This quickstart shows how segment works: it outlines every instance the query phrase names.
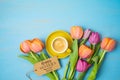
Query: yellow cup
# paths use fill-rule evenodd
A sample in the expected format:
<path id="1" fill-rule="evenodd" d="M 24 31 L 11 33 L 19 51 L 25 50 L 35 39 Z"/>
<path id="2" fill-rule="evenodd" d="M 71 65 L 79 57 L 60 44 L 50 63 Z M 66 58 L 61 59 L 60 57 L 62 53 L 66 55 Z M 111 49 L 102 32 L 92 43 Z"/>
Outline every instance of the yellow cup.
<path id="1" fill-rule="evenodd" d="M 68 41 L 63 37 L 59 36 L 54 39 L 53 40 L 51 46 L 53 51 L 57 53 L 62 53 L 66 52 L 70 53 L 71 51 L 68 47 Z"/>

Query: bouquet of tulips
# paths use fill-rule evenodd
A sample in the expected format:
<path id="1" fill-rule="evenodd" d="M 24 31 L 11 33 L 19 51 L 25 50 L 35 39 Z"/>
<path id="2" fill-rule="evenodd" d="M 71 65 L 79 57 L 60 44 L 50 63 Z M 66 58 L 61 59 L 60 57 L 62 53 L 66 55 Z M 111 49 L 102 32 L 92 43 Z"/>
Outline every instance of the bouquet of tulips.
<path id="1" fill-rule="evenodd" d="M 68 64 L 67 63 L 63 78 L 62 80 L 72 80 L 76 79 L 74 77 L 76 70 L 81 73 L 78 74 L 77 80 L 84 80 L 84 77 L 87 72 L 87 71 L 91 66 L 92 70 L 93 71 L 91 71 L 89 76 L 88 76 L 87 80 L 95 80 L 96 76 L 97 73 L 102 63 L 106 52 L 112 51 L 114 49 L 116 42 L 116 41 L 111 38 L 107 38 L 107 37 L 103 39 L 102 40 L 101 42 L 100 38 L 100 34 L 97 32 L 93 32 L 89 29 L 88 29 L 84 31 L 83 31 L 82 27 L 78 26 L 74 26 L 70 28 L 72 29 L 71 30 L 70 32 L 71 36 L 74 40 L 72 44 L 70 56 Z M 90 44 L 86 44 L 87 40 L 89 43 Z"/>
<path id="2" fill-rule="evenodd" d="M 70 32 L 72 39 L 73 37 L 73 42 L 71 47 L 71 51 L 68 63 L 66 66 L 63 78 L 61 79 L 64 80 L 72 80 L 77 79 L 73 76 L 75 76 L 76 71 L 81 72 L 78 75 L 77 80 L 84 80 L 84 78 L 89 68 L 93 68 L 92 69 L 89 76 L 88 76 L 87 80 L 95 80 L 96 78 L 97 73 L 103 61 L 104 57 L 107 51 L 108 52 L 109 52 L 113 50 L 116 44 L 116 42 L 115 40 L 111 38 L 107 38 L 107 37 L 100 40 L 100 34 L 98 32 L 94 32 L 89 29 L 86 29 L 84 32 L 82 28 L 83 27 L 77 26 L 72 26 Z M 22 58 L 26 60 L 27 60 L 33 64 L 37 63 L 48 58 L 47 54 L 45 54 L 43 50 L 44 48 L 44 44 L 40 39 L 36 38 L 32 39 L 34 40 L 27 40 L 23 41 L 20 45 L 20 50 L 24 53 L 26 54 L 18 56 Z M 59 79 L 58 75 L 56 71 L 52 71 L 52 72 L 45 74 L 46 76 L 50 78 L 50 80 L 59 80 Z M 88 44 L 87 42 L 88 40 Z"/>
<path id="3" fill-rule="evenodd" d="M 20 50 L 24 53 L 26 53 L 24 55 L 20 55 L 19 57 L 29 61 L 30 63 L 34 64 L 39 62 L 48 58 L 48 56 L 43 52 L 44 46 L 44 44 L 40 39 L 36 38 L 32 39 L 34 40 L 27 40 L 23 41 L 20 45 Z M 51 72 L 46 74 L 47 78 L 48 76 L 50 80 L 59 80 L 58 76 L 56 72 L 57 71 L 53 71 Z M 40 51 L 40 55 L 39 53 Z"/>

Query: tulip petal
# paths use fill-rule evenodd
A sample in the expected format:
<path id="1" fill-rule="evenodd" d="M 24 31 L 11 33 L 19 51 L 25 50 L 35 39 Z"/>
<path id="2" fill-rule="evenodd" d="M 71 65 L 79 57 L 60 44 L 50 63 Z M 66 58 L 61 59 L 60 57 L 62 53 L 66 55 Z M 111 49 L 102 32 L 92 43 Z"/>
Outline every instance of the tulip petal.
<path id="1" fill-rule="evenodd" d="M 74 26 L 72 27 L 71 28 L 70 33 L 72 38 L 75 39 L 80 39 L 81 38 L 83 34 L 83 30 L 82 27 L 78 26 Z"/>
<path id="2" fill-rule="evenodd" d="M 84 60 L 80 59 L 80 61 L 79 59 L 76 66 L 76 70 L 80 72 L 85 72 L 90 66 L 91 65 Z"/>
<path id="3" fill-rule="evenodd" d="M 100 36 L 98 32 L 92 32 L 91 36 L 90 34 L 89 42 L 94 45 L 98 43 L 99 41 L 100 43 Z"/>
<path id="4" fill-rule="evenodd" d="M 108 51 L 112 51 L 114 48 L 116 44 L 116 41 L 111 38 L 104 38 L 101 43 L 101 48 L 104 50 Z"/>
<path id="5" fill-rule="evenodd" d="M 86 30 L 85 31 L 83 37 L 83 39 L 87 39 L 89 36 L 91 32 L 91 31 L 92 30 L 88 29 Z"/>
<path id="6" fill-rule="evenodd" d="M 104 38 L 101 43 L 101 48 L 103 49 L 107 46 L 109 39 L 110 38 Z"/>
<path id="7" fill-rule="evenodd" d="M 116 43 L 115 40 L 110 40 L 106 47 L 106 50 L 111 51 L 114 49 Z"/>
<path id="8" fill-rule="evenodd" d="M 31 43 L 30 47 L 31 51 L 34 51 L 32 52 L 37 53 L 43 50 L 44 46 L 43 42 L 39 39 L 38 38 L 34 38 Z"/>
<path id="9" fill-rule="evenodd" d="M 79 48 L 79 56 L 82 58 L 88 58 L 93 54 L 93 50 L 88 47 L 85 45 L 81 45 Z"/>
<path id="10" fill-rule="evenodd" d="M 30 40 L 27 40 L 23 42 L 20 44 L 20 50 L 25 53 L 31 52 L 30 51 L 30 43 L 31 45 Z"/>

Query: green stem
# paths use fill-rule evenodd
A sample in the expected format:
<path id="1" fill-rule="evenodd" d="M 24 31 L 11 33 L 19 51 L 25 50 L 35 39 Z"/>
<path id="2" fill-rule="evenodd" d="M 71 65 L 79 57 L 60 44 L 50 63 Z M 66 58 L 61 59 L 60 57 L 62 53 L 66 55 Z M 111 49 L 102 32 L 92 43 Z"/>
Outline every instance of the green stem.
<path id="1" fill-rule="evenodd" d="M 37 61 L 39 61 L 36 57 L 33 52 L 30 52 L 31 56 Z"/>
<path id="2" fill-rule="evenodd" d="M 46 58 L 47 60 L 47 58 L 43 52 L 41 53 L 45 61 Z"/>
<path id="3" fill-rule="evenodd" d="M 90 44 L 90 48 L 92 49 L 92 44 Z"/>
<path id="4" fill-rule="evenodd" d="M 80 46 L 85 43 L 86 43 L 87 39 L 82 39 L 79 45 Z"/>
<path id="5" fill-rule="evenodd" d="M 99 59 L 100 57 L 99 62 L 97 58 L 95 58 L 97 59 L 93 61 L 95 62 L 92 70 L 87 80 L 95 80 L 97 73 L 103 61 L 106 51 L 104 50 L 100 52 L 100 54 Z"/>
<path id="6" fill-rule="evenodd" d="M 55 75 L 54 77 L 53 73 L 49 72 L 51 73 L 47 73 L 46 75 L 49 79 L 50 77 L 50 80 L 55 80 Z"/>
<path id="7" fill-rule="evenodd" d="M 78 74 L 78 79 L 76 80 L 84 80 L 85 75 L 87 71 L 83 72 L 82 72 Z"/>
<path id="8" fill-rule="evenodd" d="M 92 49 L 95 50 L 95 46 L 94 44 Z"/>
<path id="9" fill-rule="evenodd" d="M 68 71 L 69 63 L 71 62 L 68 62 L 68 65 L 67 63 L 66 68 L 64 74 L 63 79 L 66 79 L 66 76 Z"/>
<path id="10" fill-rule="evenodd" d="M 71 79 L 72 75 L 74 71 L 74 69 L 71 69 L 69 74 L 68 79 L 72 80 Z"/>
<path id="11" fill-rule="evenodd" d="M 100 49 L 100 44 L 97 44 L 95 48 L 95 51 L 92 57 L 92 58 L 96 56 L 98 53 Z"/>
<path id="12" fill-rule="evenodd" d="M 96 45 L 90 44 L 90 48 L 93 50 L 95 50 Z"/>
<path id="13" fill-rule="evenodd" d="M 100 66 L 104 58 L 105 54 L 107 51 L 104 50 L 101 56 L 100 55 L 100 59 L 98 63 L 99 65 Z"/>
<path id="14" fill-rule="evenodd" d="M 76 71 L 74 70 L 71 76 L 71 79 L 73 79 Z"/>
<path id="15" fill-rule="evenodd" d="M 57 75 L 55 71 L 52 71 L 53 75 L 55 76 L 56 80 L 59 80 Z"/>

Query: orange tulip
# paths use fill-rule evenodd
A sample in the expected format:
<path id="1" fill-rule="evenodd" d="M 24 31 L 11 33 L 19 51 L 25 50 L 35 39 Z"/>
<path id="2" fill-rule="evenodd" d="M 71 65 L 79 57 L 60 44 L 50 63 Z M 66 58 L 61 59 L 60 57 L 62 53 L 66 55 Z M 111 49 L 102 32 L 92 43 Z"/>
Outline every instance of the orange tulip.
<path id="1" fill-rule="evenodd" d="M 37 53 L 43 50 L 44 46 L 44 44 L 40 39 L 36 38 L 32 40 L 31 43 L 30 47 L 31 51 L 35 52 L 36 53 Z"/>
<path id="2" fill-rule="evenodd" d="M 104 38 L 101 43 L 101 48 L 104 50 L 108 51 L 112 51 L 114 48 L 116 44 L 116 41 L 111 38 Z"/>
<path id="3" fill-rule="evenodd" d="M 30 40 L 27 40 L 25 41 L 20 44 L 20 50 L 24 53 L 29 53 L 30 51 L 30 43 L 31 45 Z"/>
<path id="4" fill-rule="evenodd" d="M 79 48 L 79 54 L 80 58 L 88 58 L 93 54 L 93 50 L 91 49 L 87 46 L 83 44 L 83 46 L 82 44 Z"/>
<path id="5" fill-rule="evenodd" d="M 75 26 L 71 27 L 71 28 L 70 32 L 73 39 L 80 39 L 83 35 L 83 31 L 82 27 L 78 26 Z"/>

